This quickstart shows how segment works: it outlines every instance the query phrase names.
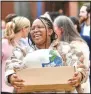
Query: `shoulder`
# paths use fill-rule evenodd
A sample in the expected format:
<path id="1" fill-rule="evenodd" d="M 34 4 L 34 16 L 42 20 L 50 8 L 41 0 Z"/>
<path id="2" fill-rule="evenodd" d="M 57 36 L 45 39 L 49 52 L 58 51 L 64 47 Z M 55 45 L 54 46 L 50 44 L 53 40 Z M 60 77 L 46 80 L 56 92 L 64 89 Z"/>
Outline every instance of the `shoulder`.
<path id="1" fill-rule="evenodd" d="M 2 48 L 7 48 L 11 46 L 8 41 L 7 39 L 2 39 Z"/>
<path id="2" fill-rule="evenodd" d="M 22 46 L 16 45 L 18 46 L 14 47 L 13 52 L 13 56 L 14 56 L 19 59 L 23 59 L 29 52 L 32 52 L 32 49 L 28 46 Z"/>
<path id="3" fill-rule="evenodd" d="M 78 53 L 81 52 L 82 52 L 83 56 L 84 54 L 84 59 L 89 60 L 89 55 L 90 53 L 88 45 L 84 42 L 78 41 L 80 42 L 76 41 L 74 41 L 70 43 L 71 47 L 74 47 Z"/>
<path id="4" fill-rule="evenodd" d="M 52 42 L 50 47 L 60 47 L 60 48 L 64 47 L 68 47 L 68 49 L 70 45 L 69 44 L 69 43 L 62 41 L 56 40 Z"/>
<path id="5" fill-rule="evenodd" d="M 67 51 L 68 52 L 71 48 L 69 43 L 61 41 L 59 44 L 59 47 L 63 50 L 61 51 L 66 52 Z"/>
<path id="6" fill-rule="evenodd" d="M 87 44 L 85 42 L 79 41 L 73 41 L 69 44 L 72 46 L 77 47 L 75 48 L 85 49 L 89 49 Z"/>
<path id="7" fill-rule="evenodd" d="M 6 39 L 2 39 L 2 44 L 8 44 L 8 40 Z"/>
<path id="8" fill-rule="evenodd" d="M 59 52 L 63 54 L 64 54 L 68 53 L 71 49 L 70 44 L 66 42 L 62 41 L 59 41 L 57 47 L 56 47 L 58 51 Z"/>

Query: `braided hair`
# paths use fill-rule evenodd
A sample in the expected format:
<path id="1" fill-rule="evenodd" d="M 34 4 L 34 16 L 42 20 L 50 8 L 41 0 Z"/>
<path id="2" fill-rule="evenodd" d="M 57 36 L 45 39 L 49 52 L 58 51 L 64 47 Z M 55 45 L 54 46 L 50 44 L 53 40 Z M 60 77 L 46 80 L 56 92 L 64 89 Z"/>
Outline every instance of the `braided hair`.
<path id="1" fill-rule="evenodd" d="M 51 44 L 52 42 L 52 41 L 56 39 L 55 37 L 56 33 L 54 31 L 53 24 L 48 18 L 44 17 L 39 17 L 38 19 L 42 22 L 46 30 L 46 42 L 47 40 L 47 28 L 48 26 L 48 28 L 53 30 L 53 32 L 51 36 Z M 35 44 L 31 38 L 31 36 L 29 32 L 28 38 L 28 42 L 30 46 L 35 45 Z M 31 40 L 32 44 L 29 43 L 29 40 Z M 46 44 L 45 47 L 46 49 Z M 47 24 L 47 27 L 46 26 Z"/>

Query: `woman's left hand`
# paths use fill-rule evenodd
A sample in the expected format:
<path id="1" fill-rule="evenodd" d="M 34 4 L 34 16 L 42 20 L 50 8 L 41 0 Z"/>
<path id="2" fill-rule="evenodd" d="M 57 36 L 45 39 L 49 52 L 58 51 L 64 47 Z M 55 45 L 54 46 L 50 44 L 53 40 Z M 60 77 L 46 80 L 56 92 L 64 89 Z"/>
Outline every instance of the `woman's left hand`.
<path id="1" fill-rule="evenodd" d="M 79 85 L 80 85 L 82 77 L 82 74 L 79 72 L 75 72 L 74 76 L 73 77 L 73 78 L 68 80 L 68 84 L 69 84 L 75 87 Z"/>

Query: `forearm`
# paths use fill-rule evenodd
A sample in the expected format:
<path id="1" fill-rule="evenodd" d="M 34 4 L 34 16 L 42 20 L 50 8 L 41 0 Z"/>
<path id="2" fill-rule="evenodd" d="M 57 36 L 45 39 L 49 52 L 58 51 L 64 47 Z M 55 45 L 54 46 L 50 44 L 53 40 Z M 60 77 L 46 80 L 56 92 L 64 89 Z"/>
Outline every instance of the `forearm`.
<path id="1" fill-rule="evenodd" d="M 81 84 L 86 82 L 89 76 L 89 73 L 88 68 L 77 68 L 76 70 L 81 73 L 82 77 L 81 78 Z"/>
<path id="2" fill-rule="evenodd" d="M 19 65 L 23 62 L 21 60 L 15 59 L 11 59 L 6 61 L 5 74 L 5 81 L 7 85 L 11 85 L 10 84 L 8 81 L 8 79 L 9 75 L 14 74 L 16 69 L 20 69 L 21 66 Z"/>
<path id="3" fill-rule="evenodd" d="M 5 73 L 5 81 L 7 85 L 11 86 L 11 84 L 9 80 L 9 76 L 15 73 L 14 70 L 7 70 Z"/>

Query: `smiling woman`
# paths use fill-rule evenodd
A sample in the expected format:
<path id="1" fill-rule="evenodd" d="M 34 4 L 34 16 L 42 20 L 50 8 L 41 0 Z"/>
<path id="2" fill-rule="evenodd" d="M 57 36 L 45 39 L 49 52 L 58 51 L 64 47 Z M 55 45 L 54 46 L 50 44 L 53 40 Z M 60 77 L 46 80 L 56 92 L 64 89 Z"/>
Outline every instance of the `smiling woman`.
<path id="1" fill-rule="evenodd" d="M 60 41 L 57 39 L 55 39 L 55 35 L 56 35 L 54 31 L 52 22 L 48 19 L 44 17 L 40 17 L 40 18 L 35 19 L 32 25 L 32 31 L 31 29 L 30 34 L 32 41 L 32 45 L 30 45 L 30 51 L 29 49 L 30 54 L 26 53 L 26 55 L 21 55 L 24 53 L 20 50 L 14 49 L 13 54 L 9 60 L 7 60 L 6 70 L 6 74 L 7 84 L 9 84 L 13 86 L 16 90 L 21 89 L 24 85 L 24 80 L 19 78 L 16 74 L 15 69 L 23 69 L 23 66 L 26 65 L 24 68 L 26 68 L 30 65 L 37 68 L 38 66 L 43 67 L 52 67 L 69 66 L 75 66 L 76 68 L 76 73 L 74 73 L 74 75 L 71 79 L 67 81 L 68 83 L 69 84 L 75 87 L 75 88 L 81 84 L 82 82 L 86 81 L 87 77 L 86 67 L 80 67 L 80 65 L 78 69 L 78 63 L 79 65 L 83 63 L 83 54 L 81 50 L 76 48 L 74 45 L 75 44 L 70 44 L 66 42 Z M 69 92 L 73 93 L 77 93 L 76 89 L 74 90 Z M 45 60 L 45 62 L 40 63 L 39 61 L 41 61 L 41 58 Z M 55 93 L 56 91 L 55 92 L 51 91 L 46 92 L 46 93 L 50 94 L 51 93 Z M 16 55 L 17 51 L 19 55 L 20 53 L 20 57 L 18 54 L 18 56 Z M 68 91 L 60 91 L 60 93 L 62 92 L 66 92 Z M 61 56 L 57 56 L 57 54 L 58 53 Z M 33 58 L 31 54 L 31 53 L 33 53 Z M 34 92 L 37 94 L 38 94 L 38 92 Z M 55 54 L 55 49 L 57 53 L 56 53 Z M 46 60 L 49 60 L 48 63 Z M 30 59 L 29 57 L 31 57 L 31 61 Z M 42 51 L 42 53 L 39 52 Z M 45 91 L 44 92 L 41 93 L 45 93 Z M 47 55 L 46 53 L 47 50 Z M 45 53 L 44 51 L 45 49 Z M 81 60 L 82 58 L 82 62 Z M 36 63 L 33 63 L 34 62 Z M 37 66 L 34 66 L 35 65 Z M 31 75 L 30 76 L 31 78 Z"/>
<path id="2" fill-rule="evenodd" d="M 51 43 L 55 38 L 55 33 L 54 32 L 53 25 L 50 20 L 46 18 L 41 17 L 37 19 L 33 22 L 32 27 L 30 34 L 33 42 L 34 42 L 37 47 L 42 48 L 43 47 L 44 48 L 48 48 Z M 42 47 L 41 45 L 42 43 Z"/>

